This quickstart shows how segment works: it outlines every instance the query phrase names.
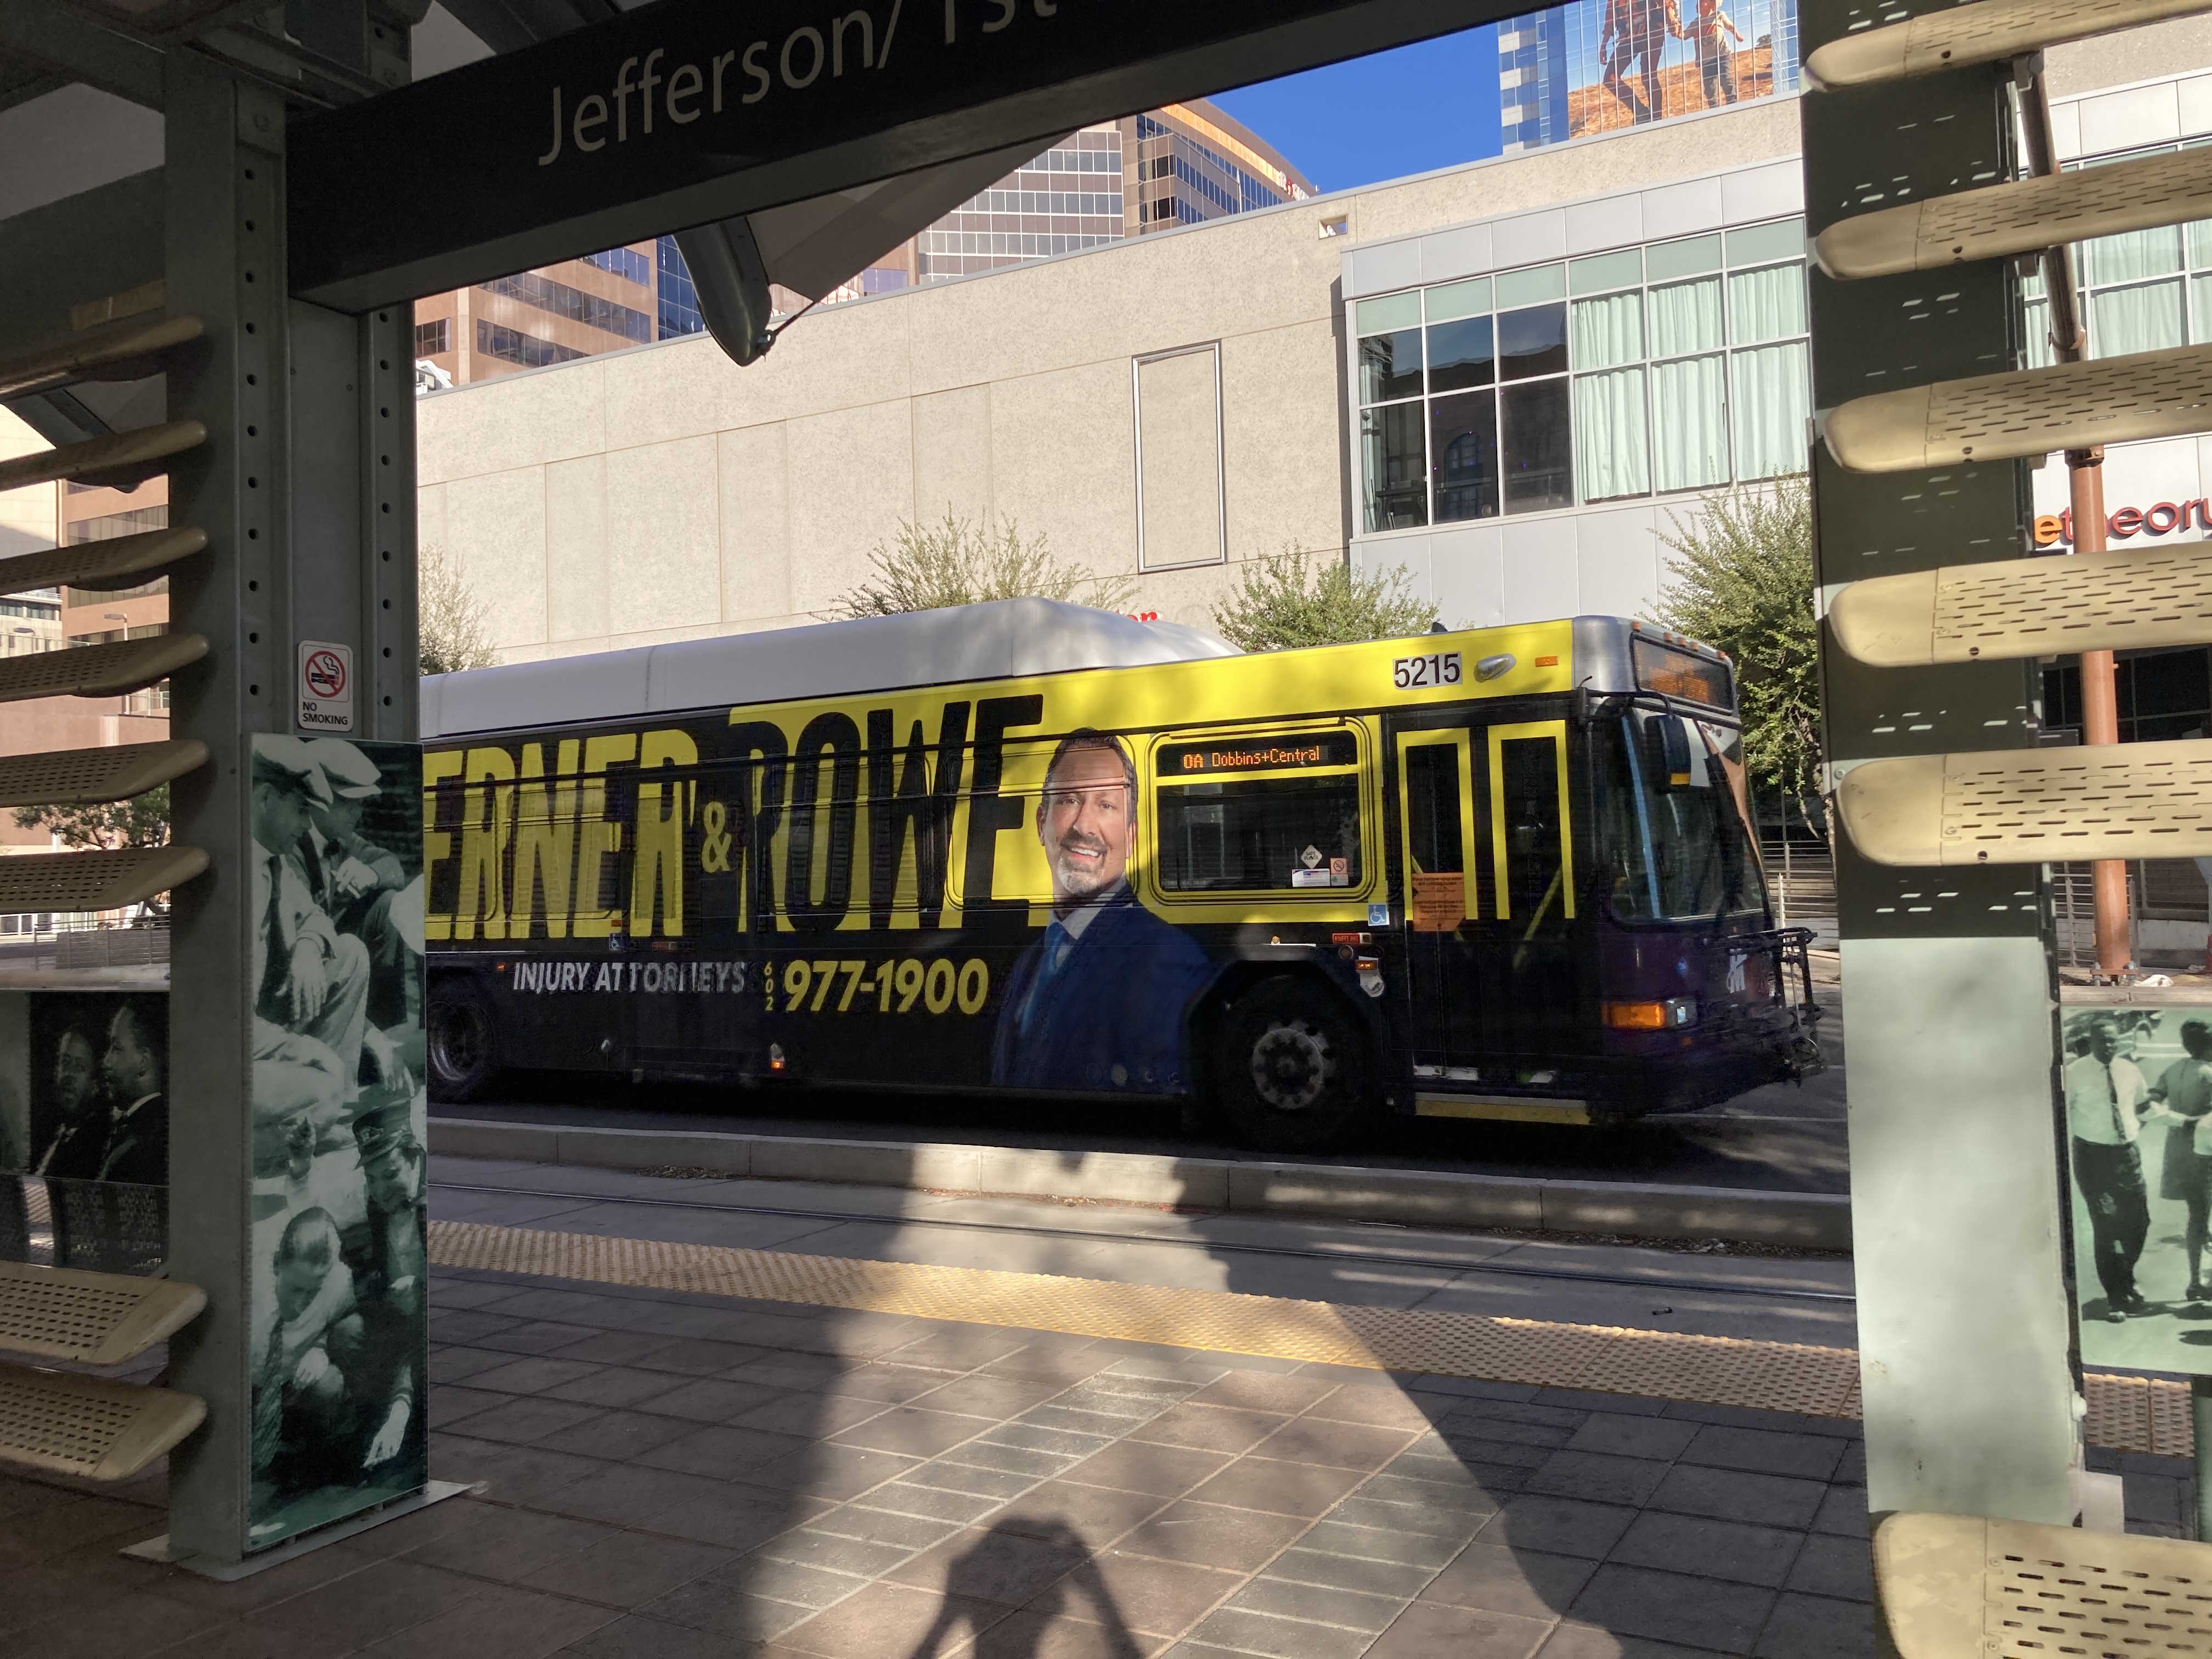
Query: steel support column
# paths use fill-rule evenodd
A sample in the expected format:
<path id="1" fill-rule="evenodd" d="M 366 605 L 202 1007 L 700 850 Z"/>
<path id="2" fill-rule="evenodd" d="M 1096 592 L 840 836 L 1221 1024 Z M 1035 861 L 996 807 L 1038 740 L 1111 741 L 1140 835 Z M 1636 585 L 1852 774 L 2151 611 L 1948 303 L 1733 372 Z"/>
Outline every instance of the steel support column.
<path id="1" fill-rule="evenodd" d="M 1887 870 L 1859 859 L 1839 833 L 1836 859 L 1844 1006 L 1851 1041 L 1849 1100 L 1855 1246 L 1870 1508 L 1986 1515 L 2062 1523 L 2073 1519 L 2078 1439 L 2053 1081 L 2055 1018 L 2046 881 L 2038 868 Z M 1872 88 L 1810 92 L 1802 100 L 1808 230 L 1869 210 L 2012 176 L 2015 139 L 2005 75 L 1988 67 Z M 1812 273 L 1813 396 L 1822 411 L 1860 395 L 2014 368 L 2021 304 L 2011 265 L 1994 260 L 1920 275 L 1841 283 Z M 1878 477 L 1845 473 L 1814 445 L 1817 576 L 1825 594 L 1859 579 L 2020 556 L 2027 550 L 2025 475 L 2013 462 Z M 1899 671 L 1859 665 L 1823 637 L 1823 704 L 1832 771 L 1880 757 L 2033 745 L 2039 698 L 2032 662 Z M 1905 13 L 1863 0 L 1807 0 L 1800 14 L 1803 51 Z"/>

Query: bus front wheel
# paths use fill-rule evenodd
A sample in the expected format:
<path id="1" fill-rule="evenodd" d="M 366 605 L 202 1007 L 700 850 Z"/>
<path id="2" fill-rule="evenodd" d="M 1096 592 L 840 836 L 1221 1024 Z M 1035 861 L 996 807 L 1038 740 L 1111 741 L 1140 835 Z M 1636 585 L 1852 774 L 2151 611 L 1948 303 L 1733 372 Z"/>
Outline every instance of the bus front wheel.
<path id="1" fill-rule="evenodd" d="M 462 981 L 450 981 L 433 985 L 429 1002 L 427 1037 L 431 1092 L 443 1101 L 462 1102 L 472 1099 L 484 1092 L 497 1073 L 496 1048 L 489 1006 L 480 992 Z"/>
<path id="2" fill-rule="evenodd" d="M 1276 978 L 1253 988 L 1231 1004 L 1222 1020 L 1213 1082 L 1217 1104 L 1241 1141 L 1261 1150 L 1304 1153 L 1332 1151 L 1352 1139 L 1367 1115 L 1370 1101 L 1365 1036 L 1340 1000 L 1319 988 Z"/>

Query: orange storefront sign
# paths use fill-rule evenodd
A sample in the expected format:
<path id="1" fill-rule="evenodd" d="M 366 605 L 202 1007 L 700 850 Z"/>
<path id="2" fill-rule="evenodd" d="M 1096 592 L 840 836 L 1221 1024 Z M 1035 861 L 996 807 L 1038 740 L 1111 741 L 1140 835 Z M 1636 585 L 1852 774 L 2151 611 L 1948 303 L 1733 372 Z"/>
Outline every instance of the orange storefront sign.
<path id="1" fill-rule="evenodd" d="M 2161 501 L 2145 508 L 2125 507 L 2111 513 L 2106 522 L 2108 539 L 2123 542 L 2142 534 L 2161 536 L 2192 529 L 2212 532 L 2212 501 L 2201 498 L 2184 502 Z M 2038 548 L 2073 544 L 2072 514 L 2069 510 L 2053 514 L 2038 515 L 2033 524 L 2034 544 Z"/>

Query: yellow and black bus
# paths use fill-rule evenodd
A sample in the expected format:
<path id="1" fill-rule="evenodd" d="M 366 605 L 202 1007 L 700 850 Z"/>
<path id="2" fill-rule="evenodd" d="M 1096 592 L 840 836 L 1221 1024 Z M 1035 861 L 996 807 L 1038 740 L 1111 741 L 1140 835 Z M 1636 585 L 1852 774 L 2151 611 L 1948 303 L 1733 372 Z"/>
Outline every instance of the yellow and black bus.
<path id="1" fill-rule="evenodd" d="M 1721 654 L 1627 620 L 1594 617 L 1248 656 L 1199 631 L 1036 599 L 483 670 L 425 682 L 426 902 L 433 1090 L 467 1099 L 510 1066 L 784 1086 L 810 1083 L 1062 1097 L 1188 1097 L 1255 1146 L 1306 1152 L 1342 1144 L 1382 1112 L 1591 1122 L 1697 1106 L 1796 1072 L 1810 1051 L 1802 933 L 1773 928 L 1743 814 L 1731 667 Z"/>

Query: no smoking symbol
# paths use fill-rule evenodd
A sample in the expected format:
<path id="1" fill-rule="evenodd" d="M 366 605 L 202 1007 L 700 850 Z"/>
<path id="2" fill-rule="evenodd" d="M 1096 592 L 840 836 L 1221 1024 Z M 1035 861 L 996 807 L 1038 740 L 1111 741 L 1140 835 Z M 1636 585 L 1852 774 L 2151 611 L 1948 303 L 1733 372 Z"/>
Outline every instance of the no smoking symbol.
<path id="1" fill-rule="evenodd" d="M 337 698 L 344 692 L 347 684 L 347 672 L 344 663 L 336 653 L 325 650 L 315 652 L 309 656 L 303 669 L 304 681 L 309 690 L 319 698 L 327 700 Z"/>

